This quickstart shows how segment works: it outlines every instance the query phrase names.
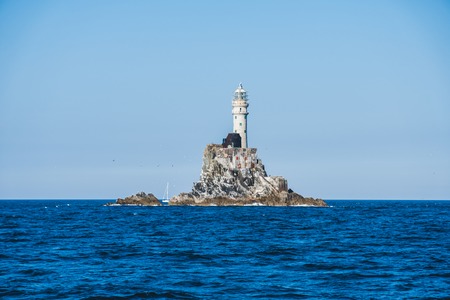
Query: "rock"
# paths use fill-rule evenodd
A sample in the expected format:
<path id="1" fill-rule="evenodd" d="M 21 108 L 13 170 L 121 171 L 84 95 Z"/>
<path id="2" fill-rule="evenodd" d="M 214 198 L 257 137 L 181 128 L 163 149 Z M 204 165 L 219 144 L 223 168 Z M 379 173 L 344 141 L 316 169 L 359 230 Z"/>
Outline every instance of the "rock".
<path id="1" fill-rule="evenodd" d="M 219 206 L 246 205 L 289 206 L 328 206 L 322 199 L 305 198 L 289 189 L 287 180 L 281 176 L 267 176 L 264 166 L 256 154 L 257 148 L 223 148 L 221 145 L 211 144 L 206 147 L 203 156 L 203 163 L 200 180 L 195 183 L 190 193 L 182 193 L 170 199 L 169 205 L 191 205 L 204 206 L 215 205 Z"/>
<path id="2" fill-rule="evenodd" d="M 145 192 L 141 192 L 131 196 L 125 198 L 125 199 L 120 198 L 119 197 L 115 203 L 108 203 L 107 206 L 119 205 L 148 206 L 160 206 L 162 205 L 160 201 L 152 194 L 146 194 Z"/>

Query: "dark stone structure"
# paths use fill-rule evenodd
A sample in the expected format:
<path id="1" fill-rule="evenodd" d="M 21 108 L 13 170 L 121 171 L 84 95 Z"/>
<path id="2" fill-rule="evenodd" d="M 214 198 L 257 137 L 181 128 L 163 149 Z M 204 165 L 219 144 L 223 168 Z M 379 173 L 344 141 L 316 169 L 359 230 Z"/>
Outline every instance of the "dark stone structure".
<path id="1" fill-rule="evenodd" d="M 241 148 L 241 137 L 239 133 L 229 133 L 226 138 L 223 139 L 223 143 L 222 144 L 223 148 Z"/>

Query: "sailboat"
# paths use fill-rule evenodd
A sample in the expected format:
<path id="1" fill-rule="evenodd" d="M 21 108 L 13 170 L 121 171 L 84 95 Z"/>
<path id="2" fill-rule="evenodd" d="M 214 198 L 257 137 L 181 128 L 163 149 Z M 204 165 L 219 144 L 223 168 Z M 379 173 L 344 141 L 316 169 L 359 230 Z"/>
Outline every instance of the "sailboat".
<path id="1" fill-rule="evenodd" d="M 166 188 L 163 198 L 160 200 L 163 201 L 161 202 L 168 203 L 170 198 L 169 197 L 169 183 L 167 182 Z"/>

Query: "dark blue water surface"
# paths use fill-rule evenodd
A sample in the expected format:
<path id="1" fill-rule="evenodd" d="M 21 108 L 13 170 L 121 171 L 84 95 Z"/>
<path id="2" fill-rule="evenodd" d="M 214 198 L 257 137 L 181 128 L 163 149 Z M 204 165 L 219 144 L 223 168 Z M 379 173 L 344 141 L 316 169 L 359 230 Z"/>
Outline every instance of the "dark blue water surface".
<path id="1" fill-rule="evenodd" d="M 345 298 L 350 299 L 446 298 L 450 297 L 450 201 L 328 201 L 331 208 L 289 207 L 103 207 L 104 201 L 0 201 L 0 297 L 7 299 L 45 299 L 174 298 L 179 299 L 306 298 L 329 299 Z"/>

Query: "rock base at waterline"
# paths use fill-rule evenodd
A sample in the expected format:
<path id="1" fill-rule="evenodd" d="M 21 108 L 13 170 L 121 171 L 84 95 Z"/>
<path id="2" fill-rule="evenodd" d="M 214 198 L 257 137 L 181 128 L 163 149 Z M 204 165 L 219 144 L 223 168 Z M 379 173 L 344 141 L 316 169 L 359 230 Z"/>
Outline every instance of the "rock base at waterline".
<path id="1" fill-rule="evenodd" d="M 169 205 L 178 206 L 176 205 L 184 206 L 182 205 L 191 206 L 302 206 L 325 207 L 329 206 L 322 199 L 306 198 L 294 192 L 290 193 L 283 192 L 279 195 L 275 195 L 258 198 L 233 198 L 221 196 L 209 198 L 194 198 L 190 193 L 183 193 L 170 199 Z"/>

